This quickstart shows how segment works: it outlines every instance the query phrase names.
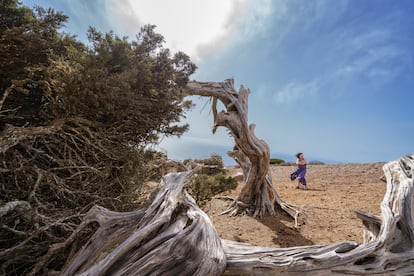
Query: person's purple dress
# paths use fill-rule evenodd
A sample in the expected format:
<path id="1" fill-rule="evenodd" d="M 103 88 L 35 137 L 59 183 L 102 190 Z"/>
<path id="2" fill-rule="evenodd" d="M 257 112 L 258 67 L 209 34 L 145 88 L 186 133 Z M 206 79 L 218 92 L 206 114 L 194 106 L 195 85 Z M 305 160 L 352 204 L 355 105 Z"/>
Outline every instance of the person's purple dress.
<path id="1" fill-rule="evenodd" d="M 302 185 L 306 186 L 307 182 L 306 184 L 305 174 L 306 176 L 306 165 L 298 165 L 298 167 L 296 171 L 291 174 L 291 180 L 293 180 L 297 178 Z"/>

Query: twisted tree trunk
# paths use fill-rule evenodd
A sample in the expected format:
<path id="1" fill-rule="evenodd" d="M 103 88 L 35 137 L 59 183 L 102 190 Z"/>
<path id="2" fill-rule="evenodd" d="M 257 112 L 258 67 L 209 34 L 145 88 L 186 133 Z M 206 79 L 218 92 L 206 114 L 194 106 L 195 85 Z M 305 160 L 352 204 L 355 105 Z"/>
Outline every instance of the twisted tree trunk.
<path id="1" fill-rule="evenodd" d="M 272 183 L 270 168 L 270 151 L 268 145 L 264 140 L 257 138 L 254 132 L 255 124 L 248 124 L 248 100 L 249 90 L 241 86 L 238 93 L 234 87 L 234 79 L 228 79 L 223 82 L 189 82 L 185 94 L 213 97 L 212 108 L 214 119 L 213 133 L 215 133 L 217 127 L 222 126 L 228 129 L 235 142 L 233 152 L 229 152 L 229 156 L 233 157 L 243 170 L 244 178 L 244 185 L 237 199 L 232 204 L 227 212 L 233 215 L 244 212 L 246 212 L 254 216 L 275 215 L 275 206 L 278 206 L 297 220 L 298 212 L 293 206 L 283 202 L 277 193 Z M 220 100 L 226 109 L 217 113 L 217 101 Z"/>

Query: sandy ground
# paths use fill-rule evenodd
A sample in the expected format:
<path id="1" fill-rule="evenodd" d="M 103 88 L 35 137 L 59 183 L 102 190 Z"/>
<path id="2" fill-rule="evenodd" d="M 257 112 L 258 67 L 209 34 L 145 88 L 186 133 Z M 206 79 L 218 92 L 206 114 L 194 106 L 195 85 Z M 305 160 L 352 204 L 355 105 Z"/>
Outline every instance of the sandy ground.
<path id="1" fill-rule="evenodd" d="M 332 243 L 345 240 L 363 243 L 363 226 L 361 220 L 356 215 L 354 210 L 359 210 L 380 216 L 380 206 L 386 190 L 386 183 L 379 179 L 383 174 L 382 167 L 384 163 L 366 164 L 316 165 L 308 165 L 307 175 L 308 189 L 304 190 L 296 189 L 297 183 L 289 179 L 289 175 L 296 168 L 292 166 L 272 166 L 272 179 L 278 193 L 283 200 L 300 208 L 303 222 L 296 228 L 293 220 L 280 212 L 275 216 L 270 216 L 257 219 L 247 216 L 241 216 L 231 217 L 227 215 L 220 215 L 226 208 L 228 202 L 222 199 L 213 199 L 204 206 L 203 210 L 208 214 L 221 238 L 249 243 L 255 245 L 275 248 L 280 247 L 289 247 L 307 245 Z M 222 193 L 223 196 L 237 197 L 243 183 L 240 182 L 238 188 L 231 192 Z M 227 169 L 232 176 L 241 169 L 232 167 Z"/>

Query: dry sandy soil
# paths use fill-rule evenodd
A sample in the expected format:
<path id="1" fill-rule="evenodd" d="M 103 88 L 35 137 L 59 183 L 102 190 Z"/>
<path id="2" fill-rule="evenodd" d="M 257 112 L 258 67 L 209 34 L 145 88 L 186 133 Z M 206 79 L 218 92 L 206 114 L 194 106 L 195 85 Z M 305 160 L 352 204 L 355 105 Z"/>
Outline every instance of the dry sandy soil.
<path id="1" fill-rule="evenodd" d="M 386 190 L 386 183 L 379 179 L 383 174 L 382 167 L 384 163 L 366 164 L 316 165 L 308 165 L 307 176 L 308 190 L 296 189 L 296 181 L 290 181 L 289 176 L 294 170 L 295 166 L 271 166 L 272 179 L 278 193 L 283 200 L 300 208 L 303 222 L 296 228 L 293 220 L 280 212 L 275 216 L 270 216 L 257 219 L 247 216 L 240 216 L 232 217 L 219 214 L 226 210 L 228 202 L 222 199 L 215 198 L 206 204 L 202 209 L 208 214 L 221 238 L 249 243 L 255 245 L 275 248 L 332 243 L 345 240 L 363 243 L 363 226 L 361 220 L 356 215 L 354 210 L 361 210 L 372 214 L 381 215 L 380 206 Z M 238 189 L 220 194 L 226 196 L 237 197 L 243 183 L 239 183 Z M 232 166 L 228 171 L 231 176 L 241 170 Z"/>

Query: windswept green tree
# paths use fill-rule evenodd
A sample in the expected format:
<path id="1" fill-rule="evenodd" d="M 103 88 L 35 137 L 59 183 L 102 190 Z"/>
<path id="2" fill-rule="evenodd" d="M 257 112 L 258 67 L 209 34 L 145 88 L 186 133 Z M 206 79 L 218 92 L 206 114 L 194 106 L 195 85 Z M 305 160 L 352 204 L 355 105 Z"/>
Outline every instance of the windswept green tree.
<path id="1" fill-rule="evenodd" d="M 91 27 L 88 32 L 89 44 L 82 43 L 73 36 L 60 31 L 68 17 L 51 9 L 22 7 L 16 0 L 0 1 L 0 221 L 0 265 L 0 274 L 13 275 L 53 273 L 60 270 L 65 256 L 82 244 L 83 237 L 71 237 L 87 210 L 95 203 L 114 210 L 127 210 L 134 206 L 134 195 L 145 176 L 147 159 L 152 157 L 145 150 L 147 146 L 157 142 L 161 136 L 180 135 L 189 127 L 179 123 L 180 119 L 191 106 L 191 102 L 183 100 L 180 90 L 186 85 L 189 77 L 197 68 L 183 52 L 173 54 L 163 46 L 165 38 L 155 32 L 155 25 L 143 26 L 134 41 L 119 37 L 112 32 L 102 33 Z"/>

